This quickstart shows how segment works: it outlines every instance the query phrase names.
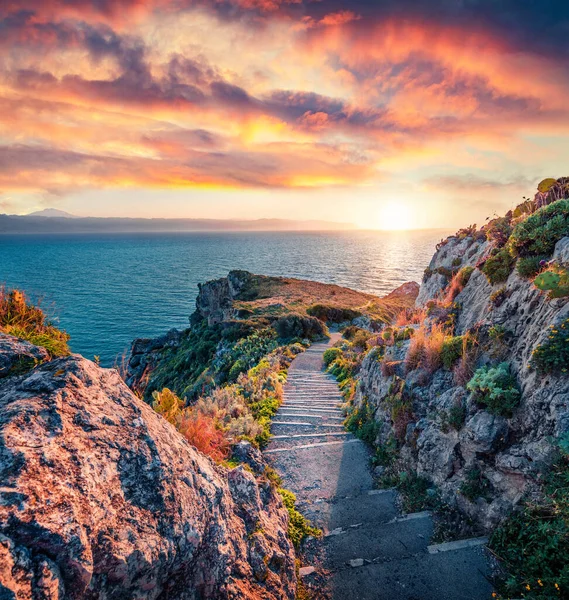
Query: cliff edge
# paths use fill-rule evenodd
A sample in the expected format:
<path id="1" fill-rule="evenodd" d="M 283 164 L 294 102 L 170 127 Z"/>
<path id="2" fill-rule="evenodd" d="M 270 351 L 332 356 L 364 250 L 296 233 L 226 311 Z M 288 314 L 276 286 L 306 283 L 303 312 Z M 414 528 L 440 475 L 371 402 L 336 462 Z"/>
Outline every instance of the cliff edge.
<path id="1" fill-rule="evenodd" d="M 296 582 L 293 547 L 287 535 L 288 513 L 270 483 L 242 467 L 226 470 L 198 452 L 165 420 L 132 393 L 115 370 L 101 368 L 78 355 L 48 361 L 44 351 L 0 333 L 0 435 L 0 596 L 20 599 L 102 598 L 243 598 L 294 599 Z M 22 357 L 45 362 L 32 370 L 25 364 L 17 372 L 7 366 L 21 363 Z"/>

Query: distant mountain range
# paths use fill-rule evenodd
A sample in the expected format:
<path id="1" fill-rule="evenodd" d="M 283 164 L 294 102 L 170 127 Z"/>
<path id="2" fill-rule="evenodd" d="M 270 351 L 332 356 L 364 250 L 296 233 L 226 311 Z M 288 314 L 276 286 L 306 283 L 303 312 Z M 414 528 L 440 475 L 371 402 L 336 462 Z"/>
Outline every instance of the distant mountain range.
<path id="1" fill-rule="evenodd" d="M 221 231 L 299 231 L 352 230 L 357 228 L 352 224 L 321 220 L 258 219 L 254 220 L 194 219 L 167 219 L 78 217 L 67 212 L 50 208 L 23 216 L 0 214 L 0 234 L 41 233 L 107 233 Z"/>
<path id="2" fill-rule="evenodd" d="M 47 208 L 42 210 L 30 213 L 24 216 L 29 217 L 37 217 L 60 218 L 79 218 L 77 216 L 62 210 L 51 208 Z"/>

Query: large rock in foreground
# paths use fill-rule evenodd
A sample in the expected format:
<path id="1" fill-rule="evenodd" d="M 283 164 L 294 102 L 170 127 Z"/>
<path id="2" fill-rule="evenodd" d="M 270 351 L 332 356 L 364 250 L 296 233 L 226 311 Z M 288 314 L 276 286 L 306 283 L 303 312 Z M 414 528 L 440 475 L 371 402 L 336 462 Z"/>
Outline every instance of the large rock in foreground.
<path id="1" fill-rule="evenodd" d="M 281 501 L 267 482 L 258 482 L 252 474 L 240 467 L 231 471 L 218 467 L 188 444 L 171 425 L 133 395 L 114 370 L 104 370 L 77 355 L 44 364 L 25 375 L 5 378 L 0 385 L 0 598 L 34 599 L 93 598 L 120 599 L 295 598 L 294 552 L 286 533 L 288 517 Z"/>

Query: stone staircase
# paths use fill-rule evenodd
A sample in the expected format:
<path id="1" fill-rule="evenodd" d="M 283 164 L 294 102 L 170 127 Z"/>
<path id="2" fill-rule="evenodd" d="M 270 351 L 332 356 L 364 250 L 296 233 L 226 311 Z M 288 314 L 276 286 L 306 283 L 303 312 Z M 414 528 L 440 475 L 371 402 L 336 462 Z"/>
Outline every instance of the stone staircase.
<path id="1" fill-rule="evenodd" d="M 369 452 L 366 446 L 343 428 L 342 399 L 336 381 L 323 371 L 322 353 L 340 337 L 333 333 L 330 342 L 315 344 L 292 362 L 284 392 L 284 401 L 272 425 L 273 439 L 264 453 L 282 477 L 284 486 L 296 494 L 300 510 L 324 531 L 324 537 L 307 544 L 304 560 L 315 567 L 314 581 L 323 582 L 324 590 L 319 590 L 320 595 L 338 600 L 486 600 L 491 597 L 492 588 L 488 581 L 488 566 L 482 547 L 484 540 L 480 539 L 437 545 L 430 544 L 433 528 L 431 515 L 425 512 L 399 516 L 396 506 L 396 493 L 392 490 L 375 490 L 369 467 Z"/>

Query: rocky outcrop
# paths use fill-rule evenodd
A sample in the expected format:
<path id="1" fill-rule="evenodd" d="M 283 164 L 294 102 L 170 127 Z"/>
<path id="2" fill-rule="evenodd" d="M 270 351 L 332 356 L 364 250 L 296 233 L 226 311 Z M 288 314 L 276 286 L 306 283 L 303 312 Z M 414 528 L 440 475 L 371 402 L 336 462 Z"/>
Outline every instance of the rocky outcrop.
<path id="1" fill-rule="evenodd" d="M 206 319 L 209 325 L 211 325 L 230 320 L 236 316 L 236 310 L 234 309 L 233 302 L 247 286 L 251 283 L 253 276 L 249 273 L 245 271 L 230 271 L 228 276 L 199 285 L 199 292 L 196 302 L 196 311 L 200 319 Z"/>
<path id="2" fill-rule="evenodd" d="M 0 333 L 0 379 L 30 368 L 45 361 L 49 358 L 48 352 L 43 348 L 38 347 L 26 341 L 20 340 L 2 333 Z"/>
<path id="3" fill-rule="evenodd" d="M 551 299 L 528 280 L 520 278 L 514 269 L 507 282 L 491 286 L 481 271 L 475 268 L 466 285 L 454 300 L 455 336 L 476 331 L 478 346 L 477 366 L 504 361 L 509 363 L 521 389 L 521 402 L 510 417 L 491 415 L 449 370 L 440 369 L 431 375 L 418 369 L 407 373 L 404 361 L 410 341 L 401 342 L 386 351 L 386 360 L 392 361 L 392 369 L 386 370 L 378 359 L 376 350 L 372 350 L 363 361 L 355 404 L 370 403 L 379 426 L 377 444 L 385 444 L 396 431 L 389 396 L 394 374 L 403 379 L 412 403 L 412 422 L 408 424 L 400 455 L 403 467 L 429 479 L 438 486 L 445 500 L 467 514 L 484 529 L 491 529 L 526 494 L 536 491 L 544 469 L 551 459 L 556 439 L 569 433 L 569 378 L 563 373 L 543 375 L 528 367 L 534 349 L 546 340 L 550 328 L 569 318 L 569 298 Z M 427 271 L 417 299 L 417 307 L 431 307 L 426 323 L 437 317 L 432 303 L 442 299 L 453 273 L 466 266 L 475 267 L 483 263 L 492 248 L 491 243 L 479 235 L 467 235 L 462 237 L 452 236 L 438 248 Z M 569 237 L 557 242 L 554 260 L 569 264 Z M 476 497 L 469 498 L 464 491 L 474 472 L 484 490 Z M 499 341 L 491 342 L 490 331 L 497 328 L 504 334 Z M 451 425 L 448 420 L 453 410 L 462 417 Z M 495 300 L 498 289 L 500 300 Z"/>
<path id="4" fill-rule="evenodd" d="M 102 369 L 78 355 L 48 362 L 25 373 L 0 379 L 0 579 L 0 597 L 24 599 L 130 598 L 161 599 L 247 598 L 286 599 L 295 597 L 294 551 L 287 536 L 288 514 L 270 484 L 242 467 L 230 470 L 217 466 L 193 448 L 169 423 L 131 393 L 115 370 Z M 19 341 L 3 337 L 2 356 L 21 353 Z M 243 447 L 244 454 L 255 454 Z"/>
<path id="5" fill-rule="evenodd" d="M 149 376 L 155 368 L 165 350 L 178 348 L 181 342 L 183 336 L 183 332 L 175 329 L 172 329 L 165 334 L 156 338 L 141 338 L 134 340 L 131 346 L 130 352 L 124 366 L 125 371 L 124 376 L 125 381 L 130 388 L 136 390 L 143 388 Z"/>

